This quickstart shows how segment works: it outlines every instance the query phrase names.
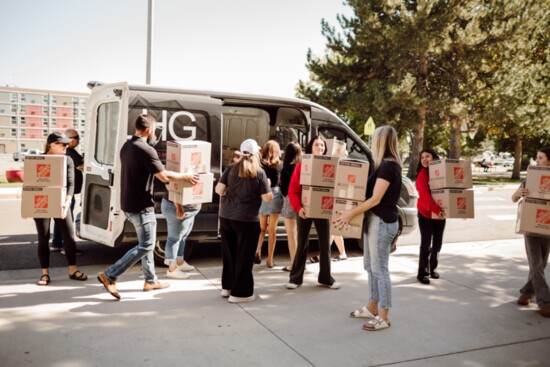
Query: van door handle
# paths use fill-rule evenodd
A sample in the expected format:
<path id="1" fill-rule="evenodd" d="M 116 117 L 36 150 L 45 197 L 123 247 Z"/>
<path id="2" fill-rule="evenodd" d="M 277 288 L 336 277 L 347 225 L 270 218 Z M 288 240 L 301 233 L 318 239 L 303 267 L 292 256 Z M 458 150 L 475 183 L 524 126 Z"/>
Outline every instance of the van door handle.
<path id="1" fill-rule="evenodd" d="M 114 182 L 114 174 L 112 170 L 113 169 L 108 169 L 109 181 L 109 186 L 113 186 Z"/>

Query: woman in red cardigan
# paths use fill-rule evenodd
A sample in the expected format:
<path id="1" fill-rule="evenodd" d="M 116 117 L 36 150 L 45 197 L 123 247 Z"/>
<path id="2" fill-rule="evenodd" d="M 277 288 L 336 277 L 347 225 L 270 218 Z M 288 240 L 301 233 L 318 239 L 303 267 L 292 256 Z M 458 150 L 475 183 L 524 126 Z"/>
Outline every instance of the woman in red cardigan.
<path id="1" fill-rule="evenodd" d="M 421 284 L 430 284 L 429 276 L 434 279 L 439 279 L 439 274 L 435 271 L 438 265 L 438 259 L 441 248 L 446 221 L 444 211 L 436 204 L 431 195 L 429 184 L 429 162 L 440 158 L 432 148 L 426 148 L 420 152 L 420 157 L 417 172 L 416 188 L 419 194 L 417 203 L 418 215 L 418 222 L 421 235 L 421 240 L 419 256 L 419 263 L 417 279 Z"/>
<path id="2" fill-rule="evenodd" d="M 295 168 L 288 189 L 288 198 L 291 205 L 298 215 L 297 218 L 297 248 L 289 279 L 287 286 L 288 289 L 296 289 L 302 285 L 306 264 L 309 242 L 309 234 L 312 224 L 315 225 L 318 238 L 320 262 L 319 263 L 320 269 L 318 277 L 318 281 L 319 285 L 333 289 L 339 289 L 341 285 L 332 278 L 331 273 L 330 245 L 329 241 L 330 233 L 330 228 L 329 219 L 308 218 L 302 205 L 301 200 L 302 187 L 300 184 L 300 178 L 302 162 L 299 162 Z M 305 154 L 324 155 L 326 151 L 326 145 L 324 140 L 319 136 L 314 136 L 306 146 Z"/>

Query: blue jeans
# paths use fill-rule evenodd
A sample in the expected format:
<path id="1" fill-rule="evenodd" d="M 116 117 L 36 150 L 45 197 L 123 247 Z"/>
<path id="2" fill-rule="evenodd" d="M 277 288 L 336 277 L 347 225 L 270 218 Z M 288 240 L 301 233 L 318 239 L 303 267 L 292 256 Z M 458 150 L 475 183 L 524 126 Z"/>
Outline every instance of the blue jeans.
<path id="1" fill-rule="evenodd" d="M 367 213 L 366 216 L 367 223 L 366 228 L 366 233 L 364 233 L 364 267 L 368 274 L 369 296 L 369 301 L 374 302 L 379 302 L 379 307 L 383 309 L 391 307 L 391 282 L 388 265 L 390 253 L 391 243 L 398 230 L 398 222 L 386 223 L 379 217 L 372 213 Z"/>
<path id="2" fill-rule="evenodd" d="M 116 281 L 118 277 L 140 260 L 142 261 L 142 271 L 146 282 L 154 283 L 158 281 L 155 273 L 153 252 L 156 239 L 156 219 L 154 211 L 143 211 L 139 213 L 125 213 L 126 218 L 134 225 L 138 239 L 138 244 L 127 252 L 125 255 L 114 264 L 105 270 L 105 275 L 112 281 Z"/>
<path id="3" fill-rule="evenodd" d="M 195 217 L 200 210 L 186 210 L 184 219 L 177 219 L 176 208 L 175 203 L 163 198 L 161 205 L 161 210 L 167 221 L 167 226 L 168 236 L 165 247 L 165 264 L 176 266 L 178 260 L 180 261 L 184 259 L 184 253 L 186 241 L 193 227 Z"/>

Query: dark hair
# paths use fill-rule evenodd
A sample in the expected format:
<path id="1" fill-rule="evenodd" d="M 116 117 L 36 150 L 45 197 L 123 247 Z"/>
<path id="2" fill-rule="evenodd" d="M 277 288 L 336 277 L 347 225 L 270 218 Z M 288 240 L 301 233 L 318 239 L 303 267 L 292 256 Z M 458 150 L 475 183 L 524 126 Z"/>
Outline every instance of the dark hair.
<path id="1" fill-rule="evenodd" d="M 537 150 L 537 151 L 542 153 L 546 155 L 548 161 L 549 159 L 550 161 L 550 147 L 544 147 Z"/>
<path id="2" fill-rule="evenodd" d="M 302 150 L 299 144 L 295 142 L 290 142 L 285 149 L 284 153 L 283 166 L 284 167 L 288 167 L 297 157 L 301 156 Z"/>
<path id="3" fill-rule="evenodd" d="M 317 141 L 318 139 L 324 142 L 325 146 L 325 150 L 323 154 L 324 155 L 326 155 L 327 151 L 327 147 L 326 142 L 320 135 L 314 135 L 308 143 L 305 150 L 305 154 L 312 154 L 312 147 L 316 139 Z"/>
<path id="4" fill-rule="evenodd" d="M 135 129 L 139 131 L 143 131 L 147 129 L 147 128 L 151 128 L 156 122 L 156 121 L 152 116 L 145 114 L 140 114 L 137 118 L 135 122 Z"/>
<path id="5" fill-rule="evenodd" d="M 421 157 L 423 153 L 427 153 L 431 154 L 433 159 L 436 160 L 440 159 L 439 155 L 431 148 L 424 148 L 419 154 L 419 159 L 417 167 L 417 173 L 420 172 L 423 167 L 421 161 Z"/>

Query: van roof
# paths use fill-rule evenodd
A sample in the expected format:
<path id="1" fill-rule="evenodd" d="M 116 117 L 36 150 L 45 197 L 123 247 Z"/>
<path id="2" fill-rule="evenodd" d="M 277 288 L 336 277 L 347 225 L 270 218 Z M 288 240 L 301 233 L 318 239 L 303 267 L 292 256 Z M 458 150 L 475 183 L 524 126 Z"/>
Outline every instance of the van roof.
<path id="1" fill-rule="evenodd" d="M 126 82 L 105 84 L 100 82 L 92 81 L 88 83 L 88 87 L 92 88 L 97 87 L 106 87 L 111 84 L 115 85 L 123 83 L 128 85 L 128 89 L 136 91 L 144 91 L 170 93 L 176 93 L 210 97 L 223 100 L 226 103 L 249 104 L 252 102 L 257 103 L 259 102 L 265 105 L 279 105 L 283 104 L 288 106 L 297 107 L 315 107 L 328 113 L 340 120 L 342 120 L 327 108 L 314 102 L 298 98 L 282 97 L 278 97 L 262 95 L 229 92 L 200 90 L 194 90 L 169 87 L 163 87 L 147 85 L 131 84 L 127 84 Z"/>

